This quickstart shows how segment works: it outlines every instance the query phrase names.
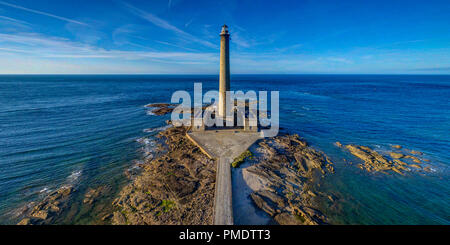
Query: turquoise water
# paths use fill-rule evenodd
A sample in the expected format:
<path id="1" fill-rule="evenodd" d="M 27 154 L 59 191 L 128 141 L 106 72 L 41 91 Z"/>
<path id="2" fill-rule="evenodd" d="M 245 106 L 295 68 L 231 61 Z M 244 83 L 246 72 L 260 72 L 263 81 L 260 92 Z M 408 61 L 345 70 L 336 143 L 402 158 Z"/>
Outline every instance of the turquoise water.
<path id="1" fill-rule="evenodd" d="M 280 90 L 280 124 L 285 132 L 298 133 L 315 147 L 329 155 L 336 165 L 336 173 L 323 180 L 320 188 L 332 193 L 338 200 L 334 203 L 323 202 L 326 213 L 335 224 L 450 224 L 450 184 L 449 180 L 450 140 L 450 76 L 323 75 L 241 75 L 232 77 L 232 89 L 251 90 Z M 194 82 L 202 82 L 204 90 L 218 89 L 218 76 L 0 76 L 0 224 L 16 223 L 15 211 L 28 202 L 42 199 L 47 193 L 63 185 L 72 185 L 77 188 L 79 197 L 74 199 L 72 206 L 80 206 L 75 213 L 60 219 L 58 223 L 80 224 L 91 223 L 93 219 L 90 210 L 83 210 L 81 199 L 87 188 L 107 184 L 113 186 L 112 194 L 103 201 L 109 203 L 118 189 L 128 182 L 123 173 L 152 151 L 151 138 L 170 116 L 157 117 L 147 113 L 146 103 L 169 102 L 172 93 L 178 90 L 192 91 Z M 381 151 L 388 151 L 391 144 L 400 144 L 406 148 L 424 152 L 424 158 L 430 159 L 431 173 L 415 171 L 402 176 L 367 173 L 347 163 L 343 159 L 357 163 L 359 161 L 333 144 L 337 141 L 370 146 Z"/>

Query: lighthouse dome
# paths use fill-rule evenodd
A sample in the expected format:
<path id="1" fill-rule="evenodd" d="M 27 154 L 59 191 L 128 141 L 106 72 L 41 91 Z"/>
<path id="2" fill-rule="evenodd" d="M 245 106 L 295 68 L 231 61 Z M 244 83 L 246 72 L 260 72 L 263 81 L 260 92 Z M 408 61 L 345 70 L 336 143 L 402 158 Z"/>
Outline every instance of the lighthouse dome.
<path id="1" fill-rule="evenodd" d="M 224 24 L 222 27 L 221 35 L 222 34 L 229 34 L 228 30 L 228 26 Z"/>

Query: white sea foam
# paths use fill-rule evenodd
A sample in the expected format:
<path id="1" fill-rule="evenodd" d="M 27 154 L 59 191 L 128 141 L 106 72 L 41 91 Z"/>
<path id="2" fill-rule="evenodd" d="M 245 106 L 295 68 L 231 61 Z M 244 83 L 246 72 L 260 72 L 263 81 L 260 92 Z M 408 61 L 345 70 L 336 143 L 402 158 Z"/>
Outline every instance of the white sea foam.
<path id="1" fill-rule="evenodd" d="M 144 159 L 148 161 L 153 159 L 154 158 L 154 154 L 152 153 L 146 153 L 144 157 Z"/>
<path id="2" fill-rule="evenodd" d="M 126 170 L 130 171 L 135 170 L 137 169 L 140 169 L 140 166 L 138 164 L 134 164 L 136 165 L 133 165 Z"/>
<path id="3" fill-rule="evenodd" d="M 153 110 L 149 110 L 145 113 L 150 116 L 154 116 L 157 114 L 153 113 Z"/>
<path id="4" fill-rule="evenodd" d="M 154 132 L 163 131 L 168 129 L 172 127 L 172 125 L 168 125 L 164 126 L 155 128 L 151 128 L 145 129 L 142 131 L 145 133 L 150 133 Z"/>
<path id="5" fill-rule="evenodd" d="M 155 141 L 151 139 L 146 137 L 143 137 L 136 140 L 139 143 L 144 145 L 145 146 L 155 146 L 156 142 Z"/>
<path id="6" fill-rule="evenodd" d="M 156 146 L 157 142 L 150 138 L 145 137 L 135 140 L 144 146 L 141 149 L 143 153 L 143 157 L 145 160 L 149 160 L 153 159 L 155 151 L 156 151 Z"/>
<path id="7" fill-rule="evenodd" d="M 45 187 L 38 192 L 40 193 L 48 193 L 52 191 L 47 187 Z"/>
<path id="8" fill-rule="evenodd" d="M 68 175 L 67 181 L 71 184 L 75 183 L 79 178 L 82 174 L 82 171 L 80 170 L 75 170 L 77 171 L 73 171 L 69 177 Z"/>

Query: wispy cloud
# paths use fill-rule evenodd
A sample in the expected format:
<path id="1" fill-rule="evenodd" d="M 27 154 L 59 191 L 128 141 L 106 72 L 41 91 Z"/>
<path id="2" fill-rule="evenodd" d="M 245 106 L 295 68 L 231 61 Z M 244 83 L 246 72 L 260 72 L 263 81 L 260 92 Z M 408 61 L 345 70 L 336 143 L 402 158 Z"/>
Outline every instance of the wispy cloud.
<path id="1" fill-rule="evenodd" d="M 1 31 L 14 32 L 18 32 L 28 30 L 30 30 L 32 25 L 27 22 L 23 21 L 13 18 L 5 16 L 1 16 L 0 14 L 0 29 Z"/>
<path id="2" fill-rule="evenodd" d="M 420 68 L 412 69 L 410 70 L 417 71 L 450 71 L 450 66 L 448 67 L 436 67 Z"/>
<path id="3" fill-rule="evenodd" d="M 208 41 L 201 39 L 190 34 L 182 30 L 171 24 L 167 21 L 156 16 L 150 13 L 144 11 L 124 2 L 121 2 L 123 6 L 125 6 L 128 11 L 137 16 L 148 21 L 153 24 L 159 27 L 172 32 L 187 40 L 192 42 L 196 42 L 208 47 L 213 48 L 217 48 L 217 46 Z"/>
<path id="4" fill-rule="evenodd" d="M 338 57 L 328 57 L 326 58 L 325 59 L 325 60 L 333 62 L 342 63 L 348 64 L 352 64 L 354 62 L 346 58 Z"/>
<path id="5" fill-rule="evenodd" d="M 134 51 L 102 48 L 95 45 L 85 44 L 58 37 L 34 33 L 26 33 L 8 34 L 0 33 L 0 73 L 63 73 L 67 74 L 82 73 L 157 73 L 186 74 L 190 73 L 203 74 L 214 74 L 218 72 L 218 52 L 201 53 L 195 52 Z M 231 68 L 234 74 L 245 73 L 383 73 L 387 71 L 394 73 L 422 73 L 426 72 L 448 74 L 448 48 L 425 53 L 421 52 L 404 54 L 378 54 L 368 60 L 362 59 L 360 52 L 354 53 L 323 53 L 318 58 L 315 54 L 307 53 L 302 54 L 288 53 L 246 52 L 238 52 L 231 56 Z M 413 59 L 426 57 L 418 67 L 416 63 L 407 63 L 405 59 Z M 426 64 L 433 64 L 437 59 L 440 65 L 427 67 Z M 168 45 L 172 44 L 158 40 L 161 44 Z"/>
<path id="6" fill-rule="evenodd" d="M 86 45 L 78 44 L 74 42 L 69 41 L 68 39 L 55 37 L 43 36 L 42 34 L 34 33 L 26 33 L 8 34 L 0 33 L 0 43 L 2 43 L 2 46 L 10 45 L 27 47 L 32 48 L 44 48 L 53 47 L 55 51 L 61 48 L 77 48 L 77 52 L 89 46 Z"/>
<path id="7" fill-rule="evenodd" d="M 6 20 L 12 22 L 13 22 L 21 24 L 28 25 L 29 23 L 24 21 L 9 17 L 0 15 L 0 19 Z"/>
<path id="8" fill-rule="evenodd" d="M 197 51 L 194 49 L 187 48 L 182 46 L 167 42 L 161 41 L 156 40 L 155 42 L 169 46 L 175 47 L 191 51 Z"/>
<path id="9" fill-rule="evenodd" d="M 191 19 L 186 23 L 185 22 L 185 26 L 186 28 L 190 26 L 194 20 L 193 18 Z"/>
<path id="10" fill-rule="evenodd" d="M 19 49 L 7 48 L 0 47 L 0 51 L 5 51 L 11 53 L 29 53 L 29 51 Z"/>
<path id="11" fill-rule="evenodd" d="M 144 60 L 149 59 L 155 61 L 174 63 L 185 62 L 210 63 L 216 61 L 216 55 L 212 53 L 180 52 L 161 52 L 108 50 L 94 46 L 71 41 L 67 39 L 49 36 L 45 36 L 41 34 L 33 33 L 9 34 L 0 33 L 0 42 L 1 46 L 0 51 L 10 53 L 24 53 L 28 55 L 36 57 L 51 58 L 89 59 L 100 59 L 137 60 Z"/>
<path id="12" fill-rule="evenodd" d="M 244 28 L 237 25 L 233 25 L 233 29 L 230 31 L 232 32 L 231 37 L 231 42 L 242 48 L 249 48 L 258 46 L 263 45 L 267 45 L 272 43 L 279 37 L 279 33 L 273 33 L 272 35 L 268 36 L 260 37 L 251 33 Z"/>
<path id="13" fill-rule="evenodd" d="M 142 27 L 131 24 L 127 24 L 119 27 L 114 30 L 112 34 L 112 39 L 115 45 L 123 47 L 124 46 L 132 46 L 145 50 L 155 50 L 147 45 L 150 40 L 146 38 L 141 36 L 140 33 L 145 33 L 146 31 Z M 146 45 L 141 44 L 142 42 Z"/>
<path id="14" fill-rule="evenodd" d="M 303 46 L 303 44 L 296 44 L 288 46 L 281 48 L 275 48 L 276 53 L 277 52 L 281 52 L 282 53 L 288 51 L 293 51 Z"/>
<path id="15" fill-rule="evenodd" d="M 249 41 L 242 37 L 239 33 L 240 32 L 235 32 L 237 33 L 234 33 L 231 39 L 231 42 L 236 44 L 237 45 L 241 47 L 247 48 L 251 46 Z"/>
<path id="16" fill-rule="evenodd" d="M 72 23 L 81 25 L 88 26 L 88 24 L 82 22 L 67 18 L 63 17 L 37 10 L 32 9 L 17 5 L 9 3 L 2 1 L 0 1 L 0 5 L 2 5 L 17 9 L 37 14 L 46 16 L 64 21 Z"/>

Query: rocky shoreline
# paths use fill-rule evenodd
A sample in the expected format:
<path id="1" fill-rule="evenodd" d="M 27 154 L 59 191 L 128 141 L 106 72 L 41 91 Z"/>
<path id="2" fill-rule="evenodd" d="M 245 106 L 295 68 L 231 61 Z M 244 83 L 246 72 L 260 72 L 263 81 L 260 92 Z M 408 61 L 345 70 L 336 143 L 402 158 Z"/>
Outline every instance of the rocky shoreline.
<path id="1" fill-rule="evenodd" d="M 116 210 L 111 220 L 112 224 L 145 225 L 200 225 L 213 224 L 213 208 L 215 185 L 216 166 L 215 162 L 202 153 L 185 135 L 187 129 L 183 127 L 173 127 L 159 133 L 158 137 L 162 140 L 158 150 L 164 153 L 142 166 L 143 170 L 131 183 L 123 189 L 113 204 Z M 331 161 L 324 154 L 309 147 L 306 142 L 297 135 L 283 135 L 272 139 L 262 140 L 258 143 L 257 156 L 244 159 L 242 161 L 250 160 L 258 163 L 245 170 L 249 182 L 258 182 L 266 184 L 257 186 L 251 196 L 256 206 L 273 217 L 274 221 L 279 224 L 327 224 L 327 219 L 313 204 L 310 197 L 316 195 L 307 188 L 314 183 L 315 178 L 322 177 L 334 171 Z"/>
<path id="2" fill-rule="evenodd" d="M 216 163 L 205 155 L 186 137 L 187 127 L 169 127 L 157 135 L 157 155 L 138 166 L 142 170 L 131 178 L 131 182 L 122 189 L 112 204 L 98 215 L 100 224 L 129 225 L 205 225 L 213 223 L 213 212 L 216 170 Z M 290 225 L 312 225 L 329 224 L 328 220 L 315 201 L 317 197 L 335 202 L 337 197 L 329 194 L 314 191 L 319 179 L 335 172 L 333 164 L 325 154 L 312 148 L 297 135 L 284 134 L 275 137 L 260 140 L 238 159 L 233 167 L 239 168 L 241 164 L 247 165 L 242 170 L 243 179 L 252 191 L 248 197 L 257 208 L 270 216 L 273 224 Z M 393 150 L 384 155 L 368 147 L 350 144 L 346 145 L 336 142 L 337 146 L 362 160 L 358 167 L 367 171 L 385 173 L 392 172 L 402 174 L 413 169 L 417 171 L 430 171 L 429 166 L 423 166 L 427 161 L 421 152 L 405 149 L 397 145 L 392 146 Z M 21 210 L 24 218 L 17 224 L 21 225 L 43 225 L 54 224 L 60 214 L 71 208 L 69 202 L 76 191 L 72 186 L 64 186 L 50 194 L 39 203 L 31 203 Z M 99 197 L 109 194 L 110 189 L 106 186 L 88 189 L 81 200 L 83 204 L 92 206 Z"/>
<path id="3" fill-rule="evenodd" d="M 194 144 L 186 137 L 187 127 L 171 127 L 171 122 L 167 121 L 168 126 L 156 136 L 156 154 L 137 166 L 140 170 L 135 173 L 125 172 L 131 183 L 122 188 L 113 203 L 102 208 L 96 215 L 99 224 L 130 225 L 207 225 L 213 223 L 213 210 L 215 189 L 216 167 L 215 161 L 209 158 Z M 334 172 L 333 164 L 325 154 L 310 147 L 305 140 L 296 135 L 283 134 L 272 138 L 261 139 L 234 161 L 233 168 L 239 168 L 242 164 L 242 176 L 244 183 L 252 190 L 248 197 L 254 206 L 265 213 L 272 219 L 272 223 L 283 225 L 313 225 L 328 224 L 329 220 L 323 213 L 316 202 L 317 198 L 336 201 L 336 197 L 330 194 L 314 191 L 319 180 Z M 335 145 L 363 161 L 357 167 L 370 172 L 391 173 L 403 174 L 409 171 L 430 171 L 430 167 L 424 164 L 430 160 L 423 158 L 424 153 L 405 149 L 399 145 L 393 145 L 392 150 L 384 154 L 365 146 L 351 144 L 345 145 L 337 141 Z M 50 194 L 38 203 L 30 203 L 21 210 L 23 219 L 17 224 L 22 225 L 45 225 L 57 223 L 58 218 L 63 212 L 71 209 L 70 204 L 73 193 L 78 191 L 72 186 L 64 186 Z M 96 188 L 89 188 L 84 194 L 81 202 L 92 209 L 97 200 L 103 196 L 112 194 L 109 186 L 100 186 Z M 159 115 L 170 113 L 174 107 L 170 104 L 152 104 L 145 107 L 153 108 L 152 113 Z"/>
<path id="4" fill-rule="evenodd" d="M 212 224 L 216 169 L 215 162 L 202 153 L 198 148 L 185 137 L 186 128 L 182 127 L 177 128 L 173 127 L 159 133 L 158 137 L 162 141 L 157 150 L 164 153 L 143 165 L 143 171 L 130 184 L 123 188 L 118 197 L 113 204 L 116 210 L 113 215 L 112 224 L 121 225 L 127 224 L 132 225 L 157 225 L 161 224 L 172 225 L 189 225 Z"/>
<path id="5" fill-rule="evenodd" d="M 37 204 L 33 202 L 24 207 L 21 211 L 26 217 L 21 220 L 17 225 L 48 225 L 53 223 L 54 219 L 58 217 L 64 209 L 68 208 L 68 202 L 74 190 L 73 186 L 64 186 L 59 189 L 51 193 L 43 200 Z"/>

